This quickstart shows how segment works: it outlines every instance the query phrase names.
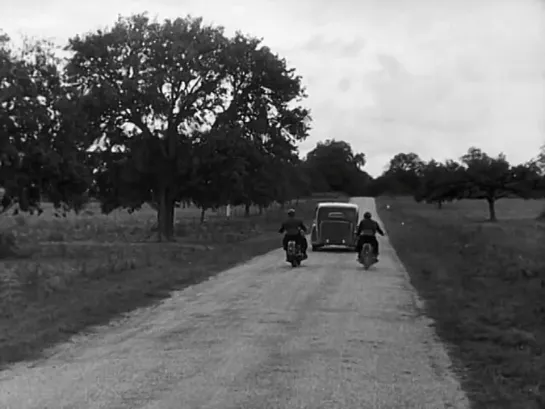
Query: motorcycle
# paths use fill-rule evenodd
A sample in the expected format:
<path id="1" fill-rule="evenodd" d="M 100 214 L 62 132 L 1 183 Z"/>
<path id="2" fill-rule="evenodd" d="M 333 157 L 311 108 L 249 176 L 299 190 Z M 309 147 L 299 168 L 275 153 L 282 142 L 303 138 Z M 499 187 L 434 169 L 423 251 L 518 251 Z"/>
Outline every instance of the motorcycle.
<path id="1" fill-rule="evenodd" d="M 301 261 L 303 260 L 303 254 L 301 250 L 301 245 L 297 244 L 295 240 L 291 240 L 289 241 L 288 241 L 286 253 L 288 262 L 291 263 L 292 267 L 297 267 L 301 265 Z"/>
<path id="2" fill-rule="evenodd" d="M 365 270 L 368 270 L 371 266 L 377 262 L 377 261 L 373 253 L 373 249 L 371 244 L 366 242 L 363 246 L 359 255 L 359 262 L 363 265 Z"/>

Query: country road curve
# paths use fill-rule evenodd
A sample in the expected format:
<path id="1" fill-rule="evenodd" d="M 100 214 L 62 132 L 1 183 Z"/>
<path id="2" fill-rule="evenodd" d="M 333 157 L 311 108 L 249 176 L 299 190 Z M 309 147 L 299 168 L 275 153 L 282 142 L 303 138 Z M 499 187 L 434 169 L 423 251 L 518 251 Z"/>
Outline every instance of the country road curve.
<path id="1" fill-rule="evenodd" d="M 127 318 L 58 347 L 52 355 L 40 362 L 20 364 L 0 373 L 0 408 L 20 409 L 215 409 L 306 408 L 310 409 L 469 408 L 467 399 L 449 369 L 450 363 L 443 347 L 436 339 L 429 320 L 420 312 L 405 273 L 387 239 L 381 238 L 381 262 L 366 273 L 356 261 L 354 253 L 311 252 L 301 268 L 293 269 L 284 262 L 283 252 L 278 250 L 222 273 L 208 281 L 174 294 L 171 298 L 155 307 L 136 311 Z M 374 199 L 357 197 L 354 202 L 376 214 Z"/>

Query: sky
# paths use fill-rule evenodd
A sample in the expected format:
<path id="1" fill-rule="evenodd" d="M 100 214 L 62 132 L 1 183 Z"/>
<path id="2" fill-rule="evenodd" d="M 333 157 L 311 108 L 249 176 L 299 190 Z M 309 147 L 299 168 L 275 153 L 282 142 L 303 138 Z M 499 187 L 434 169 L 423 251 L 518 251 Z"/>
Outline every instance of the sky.
<path id="1" fill-rule="evenodd" d="M 112 25 L 118 16 L 147 11 L 152 17 L 173 18 L 186 15 L 201 16 L 208 22 L 224 26 L 229 34 L 237 30 L 259 37 L 301 74 L 309 96 L 305 103 L 312 111 L 313 122 L 310 136 L 299 148 L 303 155 L 324 139 L 341 139 L 350 143 L 355 151 L 366 153 L 367 163 L 364 170 L 377 177 L 396 153 L 416 152 L 424 160 L 458 158 L 473 145 L 494 156 L 503 151 L 511 162 L 519 163 L 536 156 L 539 146 L 545 143 L 545 0 L 241 0 L 96 0 L 85 2 L 62 0 L 0 0 L 0 28 L 14 38 L 21 34 L 52 39 L 62 44 L 71 36 Z"/>

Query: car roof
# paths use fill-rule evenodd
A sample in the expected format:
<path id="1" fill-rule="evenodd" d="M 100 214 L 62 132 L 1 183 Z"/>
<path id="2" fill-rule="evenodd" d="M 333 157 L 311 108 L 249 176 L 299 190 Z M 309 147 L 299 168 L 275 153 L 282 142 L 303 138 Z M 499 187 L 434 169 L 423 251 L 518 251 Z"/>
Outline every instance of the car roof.
<path id="1" fill-rule="evenodd" d="M 318 203 L 318 208 L 327 207 L 347 208 L 357 209 L 358 205 L 353 203 L 339 202 L 320 202 L 322 203 Z"/>

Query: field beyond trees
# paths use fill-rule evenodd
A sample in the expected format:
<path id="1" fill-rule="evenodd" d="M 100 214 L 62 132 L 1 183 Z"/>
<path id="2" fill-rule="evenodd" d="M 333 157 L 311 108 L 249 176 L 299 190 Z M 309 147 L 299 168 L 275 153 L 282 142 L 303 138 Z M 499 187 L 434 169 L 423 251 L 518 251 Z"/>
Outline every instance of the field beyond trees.
<path id="1" fill-rule="evenodd" d="M 426 303 L 427 313 L 436 320 L 438 334 L 450 347 L 451 356 L 459 369 L 464 386 L 476 408 L 541 409 L 545 407 L 545 253 L 545 223 L 537 221 L 536 217 L 543 209 L 545 202 L 536 200 L 504 199 L 497 202 L 498 223 L 487 222 L 488 210 L 485 201 L 465 200 L 447 204 L 441 210 L 432 205 L 418 204 L 410 197 L 380 197 L 377 207 L 391 241 L 407 269 L 413 284 Z"/>

